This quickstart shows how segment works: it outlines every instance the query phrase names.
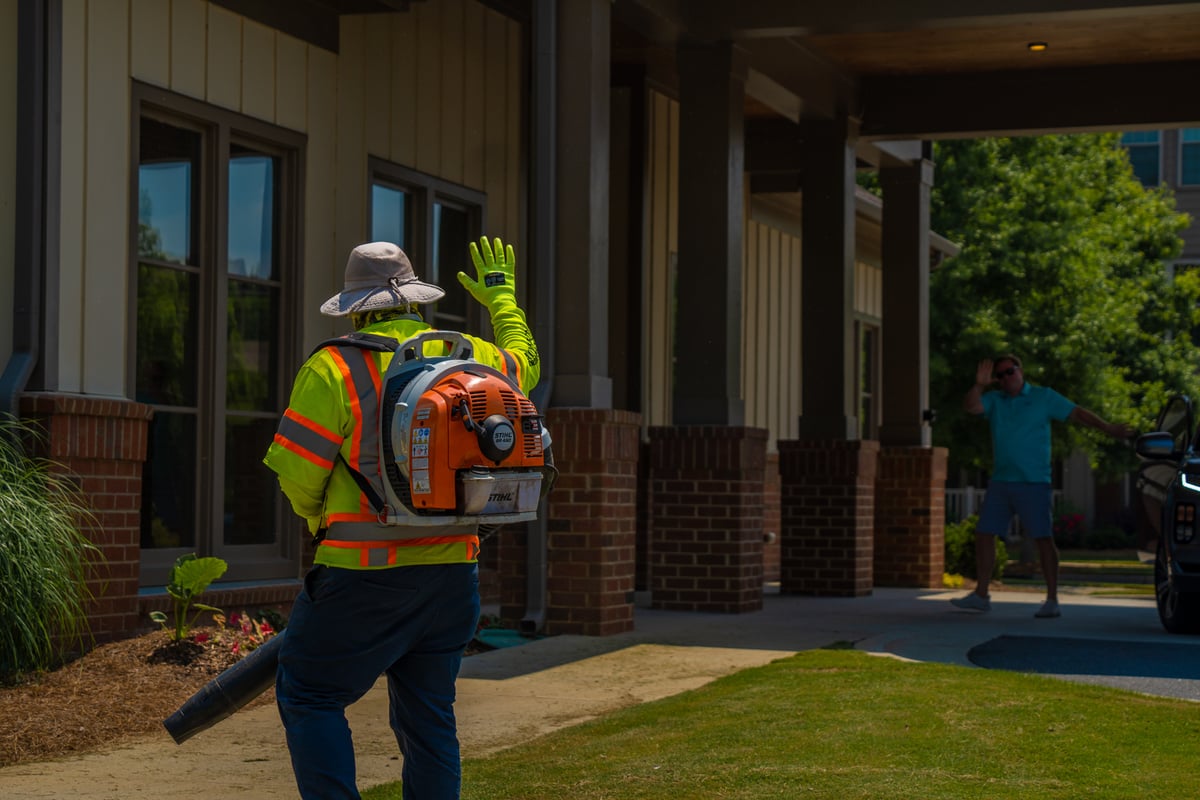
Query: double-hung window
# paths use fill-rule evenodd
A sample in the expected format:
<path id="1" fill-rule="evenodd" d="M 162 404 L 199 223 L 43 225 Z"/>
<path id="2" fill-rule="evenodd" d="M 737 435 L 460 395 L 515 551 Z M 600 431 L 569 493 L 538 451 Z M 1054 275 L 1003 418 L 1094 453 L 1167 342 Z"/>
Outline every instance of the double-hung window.
<path id="1" fill-rule="evenodd" d="M 1149 188 L 1156 188 L 1161 183 L 1161 148 L 1159 131 L 1138 131 L 1124 133 L 1121 137 L 1121 145 L 1127 150 L 1134 174 L 1143 185 Z"/>
<path id="2" fill-rule="evenodd" d="M 162 585 L 175 558 L 186 553 L 217 556 L 229 562 L 228 579 L 294 577 L 298 571 L 299 536 L 286 513 L 273 474 L 261 464 L 285 404 L 291 375 L 280 366 L 295 363 L 298 287 L 303 136 L 158 89 L 134 84 L 135 223 L 132 238 L 132 396 L 153 408 L 144 478 L 141 518 L 142 584 Z"/>
<path id="3" fill-rule="evenodd" d="M 1185 128 L 1180 130 L 1179 186 L 1200 186 L 1200 128 Z"/>
<path id="4" fill-rule="evenodd" d="M 483 193 L 373 157 L 369 161 L 369 202 L 370 238 L 374 241 L 389 241 L 401 247 L 409 257 L 420 280 L 438 285 L 446 292 L 445 297 L 421 311 L 426 320 L 436 327 L 478 334 L 481 328 L 481 309 L 459 284 L 455 274 L 461 270 L 475 277 L 468 253 L 468 244 L 478 239 L 484 229 L 486 204 Z"/>

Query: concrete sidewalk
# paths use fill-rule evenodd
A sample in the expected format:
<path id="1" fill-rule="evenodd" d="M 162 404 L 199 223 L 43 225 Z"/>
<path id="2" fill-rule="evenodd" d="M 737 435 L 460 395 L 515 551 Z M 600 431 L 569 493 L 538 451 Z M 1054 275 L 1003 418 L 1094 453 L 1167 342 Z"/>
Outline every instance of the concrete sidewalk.
<path id="1" fill-rule="evenodd" d="M 1042 597 L 1032 593 L 995 593 L 991 613 L 957 611 L 947 601 L 961 592 L 879 589 L 865 598 L 808 598 L 767 594 L 762 611 L 741 616 L 636 610 L 634 632 L 605 638 L 557 636 L 466 658 L 458 685 L 457 709 L 464 759 L 483 755 L 621 708 L 695 688 L 721 676 L 805 650 L 845 641 L 860 650 L 915 660 L 969 665 L 1010 660 L 1020 669 L 1169 696 L 1200 699 L 1200 637 L 1173 637 L 1162 630 L 1151 598 L 1116 599 L 1064 594 L 1060 619 L 1034 619 Z M 167 734 L 114 750 L 53 763 L 0 768 L 0 797 L 105 799 L 151 797 L 209 800 L 213 797 L 292 798 L 296 796 L 281 726 L 273 705 L 245 711 L 177 747 Z M 360 787 L 400 779 L 400 758 L 387 722 L 387 690 L 382 682 L 348 712 L 355 737 Z M 1121 658 L 1097 658 L 1097 653 L 1120 653 Z"/>

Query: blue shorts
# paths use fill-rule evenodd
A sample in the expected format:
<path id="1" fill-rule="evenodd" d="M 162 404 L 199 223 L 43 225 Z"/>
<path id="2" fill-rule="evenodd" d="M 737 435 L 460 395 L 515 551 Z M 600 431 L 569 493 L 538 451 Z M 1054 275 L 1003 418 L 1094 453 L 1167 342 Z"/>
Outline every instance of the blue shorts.
<path id="1" fill-rule="evenodd" d="M 1036 483 L 992 481 L 988 486 L 976 528 L 977 532 L 992 535 L 1007 536 L 1011 520 L 1014 514 L 1020 518 L 1025 534 L 1034 539 L 1051 537 L 1053 533 L 1052 520 L 1052 486 L 1048 483 Z"/>

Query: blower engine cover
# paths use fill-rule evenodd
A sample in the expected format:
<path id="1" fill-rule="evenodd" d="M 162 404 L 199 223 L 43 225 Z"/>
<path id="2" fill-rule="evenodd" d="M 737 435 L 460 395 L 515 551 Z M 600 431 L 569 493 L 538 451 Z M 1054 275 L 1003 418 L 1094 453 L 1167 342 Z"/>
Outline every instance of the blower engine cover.
<path id="1" fill-rule="evenodd" d="M 439 332 L 416 337 L 443 340 L 468 347 L 441 358 L 422 356 L 422 345 L 406 346 L 394 358 L 384 381 L 384 403 L 380 426 L 390 524 L 429 524 L 435 522 L 475 521 L 497 523 L 534 520 L 541 491 L 545 464 L 542 419 L 535 406 L 507 376 L 492 368 L 469 359 L 469 343 L 457 335 Z"/>

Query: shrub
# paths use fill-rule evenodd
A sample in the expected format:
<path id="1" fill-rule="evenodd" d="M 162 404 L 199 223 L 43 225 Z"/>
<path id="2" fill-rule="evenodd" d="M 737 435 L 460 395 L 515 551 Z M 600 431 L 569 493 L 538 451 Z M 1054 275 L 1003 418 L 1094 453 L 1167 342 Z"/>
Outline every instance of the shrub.
<path id="1" fill-rule="evenodd" d="M 45 670 L 59 664 L 70 648 L 83 649 L 90 634 L 85 607 L 92 596 L 86 583 L 90 561 L 99 561 L 102 553 L 80 532 L 79 523 L 92 518 L 80 493 L 68 478 L 52 470 L 54 463 L 27 455 L 26 444 L 39 440 L 38 432 L 30 424 L 9 417 L 0 421 L 0 679 L 10 681 L 25 673 Z"/>
<path id="2" fill-rule="evenodd" d="M 959 522 L 947 524 L 945 528 L 944 542 L 945 558 L 945 573 L 958 574 L 977 579 L 977 572 L 975 542 L 975 530 L 978 519 L 977 515 L 972 515 Z M 1007 549 L 1003 541 L 996 537 L 997 554 L 992 578 L 1000 578 L 1008 558 Z"/>
<path id="3" fill-rule="evenodd" d="M 1092 550 L 1123 549 L 1136 547 L 1136 536 L 1119 528 L 1109 527 L 1102 527 L 1087 533 L 1084 537 L 1083 545 L 1087 548 Z"/>

